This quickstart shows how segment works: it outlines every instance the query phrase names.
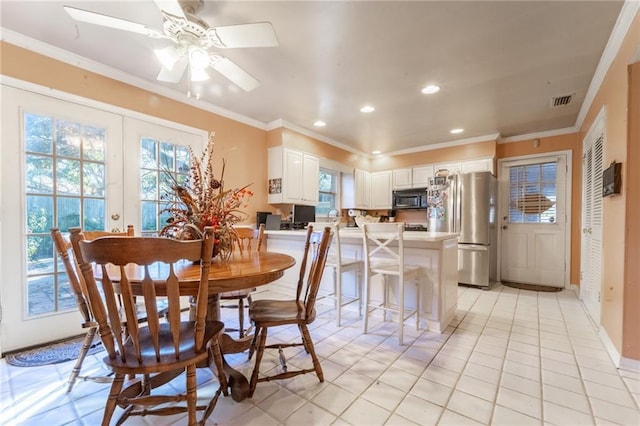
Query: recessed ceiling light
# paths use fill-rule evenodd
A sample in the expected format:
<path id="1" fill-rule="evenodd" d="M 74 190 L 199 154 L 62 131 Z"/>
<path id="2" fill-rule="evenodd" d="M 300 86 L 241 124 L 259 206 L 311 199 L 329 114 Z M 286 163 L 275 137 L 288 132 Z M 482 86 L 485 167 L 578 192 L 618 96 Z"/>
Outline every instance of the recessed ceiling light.
<path id="1" fill-rule="evenodd" d="M 371 154 L 376 155 L 381 154 L 381 151 L 380 150 L 376 150 L 371 152 L 373 153 Z"/>
<path id="2" fill-rule="evenodd" d="M 422 93 L 425 94 L 433 94 L 437 93 L 440 89 L 440 87 L 436 85 L 428 85 L 422 89 Z"/>
<path id="3" fill-rule="evenodd" d="M 370 105 L 366 105 L 361 108 L 360 111 L 364 113 L 370 113 L 374 111 L 375 109 L 374 107 Z"/>
<path id="4" fill-rule="evenodd" d="M 318 127 L 322 127 L 326 126 L 326 123 L 324 121 L 318 120 L 314 122 L 314 126 Z"/>
<path id="5" fill-rule="evenodd" d="M 449 133 L 454 134 L 459 134 L 463 132 L 465 130 L 461 128 L 455 128 L 449 131 L 451 132 Z"/>

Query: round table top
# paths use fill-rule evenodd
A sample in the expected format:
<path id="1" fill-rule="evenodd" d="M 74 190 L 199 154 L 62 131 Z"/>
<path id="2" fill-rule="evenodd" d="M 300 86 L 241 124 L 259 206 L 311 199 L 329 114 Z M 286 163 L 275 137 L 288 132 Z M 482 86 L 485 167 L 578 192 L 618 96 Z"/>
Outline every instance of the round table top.
<path id="1" fill-rule="evenodd" d="M 212 261 L 209 273 L 209 293 L 213 294 L 256 287 L 267 284 L 281 277 L 286 269 L 291 268 L 295 263 L 295 259 L 289 255 L 273 252 L 251 252 L 242 254 L 236 253 L 227 260 L 216 258 Z M 174 271 L 180 282 L 180 295 L 196 295 L 200 278 L 200 265 L 185 261 L 174 264 Z M 168 264 L 154 263 L 149 266 L 150 276 L 156 280 L 156 293 L 160 296 L 165 295 L 163 284 L 168 273 Z M 143 278 L 144 270 L 141 266 L 128 265 L 126 269 L 134 294 L 141 294 L 140 282 Z M 119 282 L 119 271 L 117 267 L 110 266 L 108 271 L 113 282 Z M 97 280 L 101 278 L 101 272 L 98 268 L 93 270 Z"/>

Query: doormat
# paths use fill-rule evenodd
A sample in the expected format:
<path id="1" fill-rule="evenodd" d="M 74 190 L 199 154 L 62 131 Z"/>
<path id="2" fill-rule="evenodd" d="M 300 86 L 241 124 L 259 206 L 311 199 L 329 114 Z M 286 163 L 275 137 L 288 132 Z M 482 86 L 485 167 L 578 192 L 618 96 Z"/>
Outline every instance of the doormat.
<path id="1" fill-rule="evenodd" d="M 84 336 L 71 339 L 15 353 L 9 354 L 5 356 L 6 362 L 14 366 L 25 367 L 30 367 L 47 365 L 59 363 L 77 359 L 82 347 Z M 100 340 L 95 340 L 87 354 L 91 355 L 104 350 Z"/>
<path id="2" fill-rule="evenodd" d="M 560 287 L 556 287 L 540 285 L 528 284 L 509 282 L 502 281 L 503 285 L 508 287 L 515 288 L 523 290 L 535 291 L 544 292 L 559 292 L 563 289 Z"/>

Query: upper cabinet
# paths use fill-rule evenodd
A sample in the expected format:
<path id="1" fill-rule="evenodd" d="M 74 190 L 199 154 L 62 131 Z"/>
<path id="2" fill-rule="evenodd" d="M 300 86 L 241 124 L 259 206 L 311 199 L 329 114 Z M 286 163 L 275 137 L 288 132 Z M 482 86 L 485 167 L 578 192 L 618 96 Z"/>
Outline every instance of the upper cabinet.
<path id="1" fill-rule="evenodd" d="M 433 175 L 443 174 L 447 175 L 458 174 L 461 172 L 461 162 L 452 162 L 433 164 Z"/>
<path id="2" fill-rule="evenodd" d="M 408 168 L 403 169 L 396 169 L 392 171 L 392 185 L 393 189 L 406 189 L 412 187 L 412 169 Z"/>
<path id="3" fill-rule="evenodd" d="M 273 204 L 287 203 L 294 204 L 317 205 L 318 197 L 319 159 L 312 155 L 280 146 L 268 149 L 268 203 Z"/>
<path id="4" fill-rule="evenodd" d="M 371 174 L 365 170 L 355 169 L 353 173 L 346 173 L 342 175 L 342 208 L 351 209 L 370 209 L 371 183 Z"/>
<path id="5" fill-rule="evenodd" d="M 477 159 L 465 161 L 461 162 L 461 173 L 466 173 L 487 171 L 492 172 L 490 173 L 495 174 L 493 165 L 494 163 L 493 158 L 484 158 L 482 159 Z"/>
<path id="6" fill-rule="evenodd" d="M 422 166 L 410 168 L 396 169 L 392 171 L 392 188 L 395 190 L 400 189 L 419 188 L 428 186 L 429 179 L 433 176 L 433 165 L 425 165 L 427 166 Z"/>
<path id="7" fill-rule="evenodd" d="M 392 171 L 385 171 L 383 172 L 377 172 L 371 173 L 371 198 L 370 209 L 390 209 L 392 206 Z"/>
<path id="8" fill-rule="evenodd" d="M 434 176 L 434 169 L 433 165 L 428 165 L 426 166 L 414 167 L 412 170 L 412 188 L 420 188 L 427 187 L 429 183 L 429 179 Z"/>

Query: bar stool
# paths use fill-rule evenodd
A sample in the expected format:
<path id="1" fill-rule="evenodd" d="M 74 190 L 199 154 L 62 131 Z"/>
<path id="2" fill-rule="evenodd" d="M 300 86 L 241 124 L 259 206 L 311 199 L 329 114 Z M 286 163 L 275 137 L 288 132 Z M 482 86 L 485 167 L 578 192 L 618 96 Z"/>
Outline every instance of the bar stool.
<path id="1" fill-rule="evenodd" d="M 315 229 L 322 229 L 323 226 L 329 226 L 334 236 L 324 268 L 332 268 L 333 272 L 333 292 L 327 296 L 335 299 L 335 306 L 337 313 L 336 325 L 341 328 L 342 309 L 343 307 L 358 301 L 358 311 L 359 317 L 362 317 L 362 276 L 361 272 L 364 264 L 362 260 L 355 257 L 343 255 L 341 247 L 339 228 L 339 224 L 321 223 L 308 223 Z M 355 297 L 345 296 L 342 290 L 342 273 L 354 272 L 356 280 L 355 285 Z"/>
<path id="2" fill-rule="evenodd" d="M 404 321 L 415 314 L 416 328 L 419 329 L 419 307 L 421 294 L 420 285 L 420 267 L 405 264 L 403 235 L 404 229 L 404 223 L 364 223 L 363 228 L 365 276 L 364 285 L 364 302 L 365 308 L 363 326 L 363 333 L 368 333 L 368 320 L 369 314 L 379 309 L 384 311 L 383 317 L 385 321 L 388 313 L 397 313 L 399 322 L 399 345 L 403 345 Z M 371 277 L 378 274 L 382 276 L 383 292 L 383 299 L 381 304 L 371 304 L 370 300 L 371 286 Z M 405 284 L 406 280 L 414 280 L 416 284 L 416 302 L 415 309 L 405 309 Z M 388 276 L 394 276 L 398 278 L 398 288 L 397 301 L 394 305 L 389 299 L 389 287 Z"/>

